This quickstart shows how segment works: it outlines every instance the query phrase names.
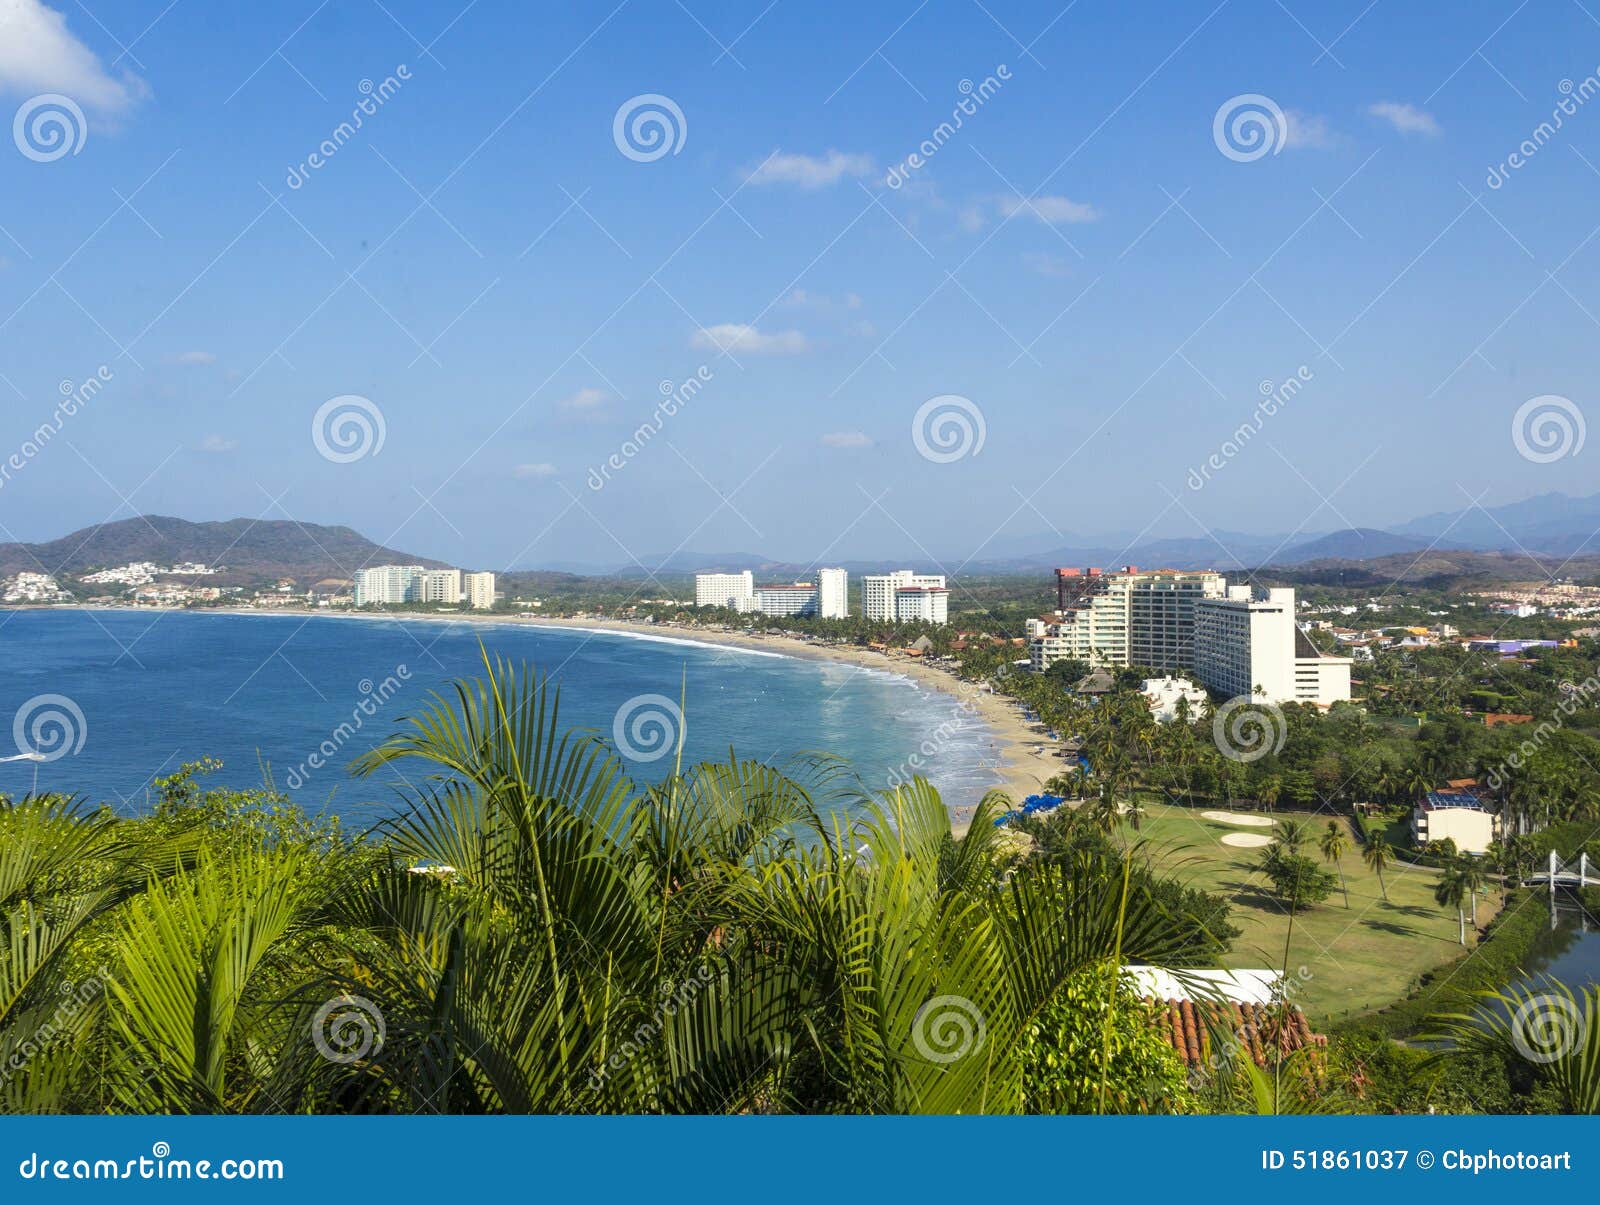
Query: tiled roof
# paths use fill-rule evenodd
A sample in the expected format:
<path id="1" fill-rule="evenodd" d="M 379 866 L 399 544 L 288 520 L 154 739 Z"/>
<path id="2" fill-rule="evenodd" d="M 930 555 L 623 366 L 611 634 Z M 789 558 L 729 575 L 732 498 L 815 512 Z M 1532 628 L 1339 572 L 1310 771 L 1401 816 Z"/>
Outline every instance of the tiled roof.
<path id="1" fill-rule="evenodd" d="M 1156 1023 L 1187 1066 L 1193 1068 L 1206 1064 L 1216 1032 L 1225 1032 L 1233 1037 L 1258 1065 L 1265 1066 L 1272 1051 L 1279 1048 L 1286 1055 L 1305 1047 L 1326 1047 L 1327 1036 L 1312 1033 L 1302 1011 L 1291 1007 L 1285 1018 L 1279 1005 L 1195 1002 L 1175 1000 L 1153 1001 Z"/>

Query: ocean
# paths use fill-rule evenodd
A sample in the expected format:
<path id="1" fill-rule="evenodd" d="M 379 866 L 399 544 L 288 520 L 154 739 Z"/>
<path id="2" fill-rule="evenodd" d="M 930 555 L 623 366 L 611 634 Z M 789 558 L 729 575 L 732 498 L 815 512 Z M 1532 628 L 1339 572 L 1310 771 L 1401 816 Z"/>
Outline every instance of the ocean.
<path id="1" fill-rule="evenodd" d="M 673 637 L 463 620 L 411 621 L 277 614 L 41 609 L 0 614 L 0 760 L 31 748 L 53 759 L 0 761 L 0 794 L 57 791 L 134 813 L 148 806 L 152 781 L 204 756 L 224 764 L 208 781 L 235 787 L 260 787 L 269 769 L 276 786 L 313 813 L 330 809 L 356 828 L 375 823 L 400 804 L 392 775 L 352 778 L 347 767 L 458 678 L 482 674 L 480 643 L 492 654 L 539 668 L 560 686 L 560 726 L 593 730 L 623 748 L 626 770 L 637 782 L 654 781 L 671 771 L 680 694 L 684 700 L 685 762 L 727 759 L 729 751 L 780 765 L 812 751 L 846 759 L 864 785 L 875 792 L 914 772 L 933 780 L 950 806 L 973 803 L 997 780 L 993 734 L 950 697 L 895 674 L 822 660 L 701 644 Z"/>

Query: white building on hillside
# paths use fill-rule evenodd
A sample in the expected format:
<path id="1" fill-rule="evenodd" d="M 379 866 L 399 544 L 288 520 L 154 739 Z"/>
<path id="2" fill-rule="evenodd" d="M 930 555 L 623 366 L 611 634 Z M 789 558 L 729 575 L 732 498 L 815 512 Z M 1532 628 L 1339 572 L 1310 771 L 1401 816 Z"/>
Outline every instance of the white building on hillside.
<path id="1" fill-rule="evenodd" d="M 463 590 L 465 599 L 473 609 L 492 609 L 496 601 L 496 575 L 490 571 L 467 572 L 463 576 Z"/>
<path id="2" fill-rule="evenodd" d="M 1320 656 L 1296 623 L 1294 590 L 1274 587 L 1260 594 L 1249 586 L 1231 586 L 1223 598 L 1202 598 L 1195 608 L 1194 669 L 1201 681 L 1211 690 L 1227 697 L 1254 696 L 1271 703 L 1310 703 L 1325 707 L 1350 698 L 1350 658 Z"/>
<path id="3" fill-rule="evenodd" d="M 849 612 L 848 603 L 848 575 L 844 568 L 821 568 L 817 572 L 819 597 L 818 614 L 820 618 L 846 618 Z"/>
<path id="4" fill-rule="evenodd" d="M 862 580 L 862 615 L 869 620 L 906 622 L 914 620 L 940 624 L 948 622 L 948 592 L 943 575 L 919 575 L 910 570 L 900 570 L 882 575 L 865 575 Z"/>
<path id="5" fill-rule="evenodd" d="M 755 591 L 752 571 L 747 570 L 740 573 L 707 573 L 695 575 L 695 606 L 700 607 L 719 607 L 735 609 L 754 609 L 749 607 L 741 608 L 737 605 L 741 600 L 753 600 Z"/>

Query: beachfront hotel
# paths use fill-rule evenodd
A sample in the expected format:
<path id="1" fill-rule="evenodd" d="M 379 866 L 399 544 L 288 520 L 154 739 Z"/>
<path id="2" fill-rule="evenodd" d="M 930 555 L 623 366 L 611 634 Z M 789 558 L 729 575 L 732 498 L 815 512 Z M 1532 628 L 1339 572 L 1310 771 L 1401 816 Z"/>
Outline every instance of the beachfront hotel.
<path id="1" fill-rule="evenodd" d="M 900 622 L 918 621 L 941 625 L 948 622 L 948 590 L 943 575 L 919 575 L 910 570 L 900 570 L 881 575 L 864 575 L 862 587 L 862 615 L 869 620 Z"/>
<path id="2" fill-rule="evenodd" d="M 464 572 L 458 569 L 431 569 L 415 565 L 389 565 L 367 568 L 358 573 L 353 584 L 354 606 L 359 607 L 373 605 L 398 605 L 408 603 L 429 603 L 457 605 L 465 601 L 474 609 L 491 609 L 495 601 L 495 574 L 491 572 Z"/>
<path id="3" fill-rule="evenodd" d="M 1051 615 L 1027 620 L 1030 668 L 1041 673 L 1060 660 L 1075 660 L 1103 666 L 1145 666 L 1168 673 L 1190 671 L 1207 689 L 1226 697 L 1251 695 L 1272 703 L 1299 702 L 1323 706 L 1350 698 L 1350 658 L 1320 656 L 1295 621 L 1294 590 L 1276 587 L 1261 594 L 1248 586 L 1228 586 L 1224 577 L 1213 571 L 1140 570 L 1126 565 L 1121 572 L 1105 573 L 1098 569 L 1057 569 L 1058 609 Z"/>
<path id="4" fill-rule="evenodd" d="M 697 574 L 695 578 L 695 603 L 697 607 L 721 607 L 741 612 L 790 617 L 846 618 L 848 614 L 848 574 L 843 568 L 826 568 L 818 570 L 816 581 L 756 585 L 751 572 Z"/>

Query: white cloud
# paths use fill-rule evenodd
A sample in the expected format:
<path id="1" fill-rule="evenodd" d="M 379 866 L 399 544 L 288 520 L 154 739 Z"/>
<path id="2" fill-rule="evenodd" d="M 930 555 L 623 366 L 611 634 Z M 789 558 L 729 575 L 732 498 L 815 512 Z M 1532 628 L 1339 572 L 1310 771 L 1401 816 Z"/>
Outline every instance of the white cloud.
<path id="1" fill-rule="evenodd" d="M 237 442 L 220 435 L 213 434 L 205 437 L 196 450 L 206 453 L 228 453 L 236 450 L 238 446 Z"/>
<path id="2" fill-rule="evenodd" d="M 103 65 L 97 55 L 67 29 L 66 17 L 37 0 L 3 0 L 0 4 L 0 91 L 23 96 L 50 93 L 64 94 L 82 106 L 106 116 L 121 114 L 149 92 L 141 79 L 126 72 L 115 78 Z"/>
<path id="3" fill-rule="evenodd" d="M 1440 136 L 1441 130 L 1435 118 L 1427 112 L 1409 103 L 1397 102 L 1381 102 L 1371 105 L 1367 110 L 1369 114 L 1387 122 L 1400 133 L 1409 134 L 1415 133 L 1433 137 Z"/>
<path id="4" fill-rule="evenodd" d="M 820 440 L 825 446 L 844 449 L 853 449 L 872 446 L 874 442 L 871 437 L 860 431 L 851 430 L 824 434 Z"/>
<path id="5" fill-rule="evenodd" d="M 513 470 L 516 477 L 525 479 L 550 477 L 556 474 L 558 470 L 554 465 L 546 462 L 518 464 Z"/>
<path id="6" fill-rule="evenodd" d="M 1044 223 L 1053 225 L 1090 222 L 1098 219 L 1100 215 L 1091 205 L 1074 201 L 1064 196 L 1038 196 L 1030 199 L 1019 197 L 1006 197 L 999 200 L 1001 211 L 1008 216 L 1024 213 Z"/>
<path id="7" fill-rule="evenodd" d="M 750 324 L 727 323 L 717 325 L 697 331 L 692 337 L 691 344 L 697 349 L 737 352 L 743 351 L 758 354 L 795 354 L 808 350 L 808 342 L 801 332 L 793 330 L 763 334 Z"/>
<path id="8" fill-rule="evenodd" d="M 170 362 L 175 365 L 184 366 L 203 366 L 215 364 L 217 357 L 212 353 L 201 350 L 191 350 L 179 354 L 173 357 Z"/>
<path id="9" fill-rule="evenodd" d="M 833 185 L 845 177 L 863 177 L 874 173 L 876 167 L 871 157 L 864 154 L 852 154 L 830 149 L 821 157 L 795 153 L 775 152 L 747 174 L 747 182 L 754 184 L 791 184 L 804 189 L 813 190 Z"/>
<path id="10" fill-rule="evenodd" d="M 1285 149 L 1326 149 L 1333 145 L 1334 137 L 1324 117 L 1291 110 L 1284 112 L 1286 126 Z"/>
<path id="11" fill-rule="evenodd" d="M 607 402 L 610 396 L 606 391 L 591 387 L 583 387 L 572 395 L 561 400 L 559 404 L 562 408 L 577 410 L 591 410 Z"/>

